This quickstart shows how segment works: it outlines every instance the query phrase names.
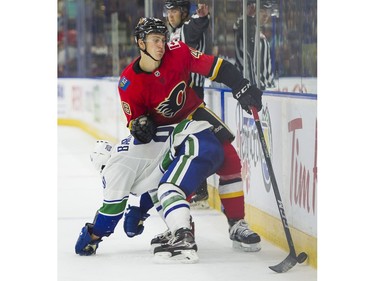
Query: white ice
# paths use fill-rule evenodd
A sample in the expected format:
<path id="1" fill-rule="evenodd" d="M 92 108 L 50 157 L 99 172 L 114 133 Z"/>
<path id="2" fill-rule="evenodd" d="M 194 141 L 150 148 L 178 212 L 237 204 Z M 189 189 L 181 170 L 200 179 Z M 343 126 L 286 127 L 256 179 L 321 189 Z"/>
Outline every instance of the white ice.
<path id="1" fill-rule="evenodd" d="M 134 238 L 128 238 L 123 231 L 121 219 L 113 235 L 104 239 L 100 245 L 95 256 L 83 257 L 75 254 L 74 247 L 80 231 L 84 224 L 92 221 L 96 211 L 101 205 L 101 189 L 100 176 L 91 165 L 89 155 L 95 141 L 92 137 L 77 128 L 59 126 L 58 131 L 58 266 L 58 281 L 121 281 L 147 280 L 174 281 L 223 281 L 233 280 L 240 281 L 245 280 L 264 281 L 268 280 L 289 281 L 317 281 L 317 270 L 306 264 L 298 264 L 289 271 L 281 274 L 273 272 L 268 266 L 275 265 L 282 261 L 289 253 L 262 239 L 262 251 L 255 253 L 247 253 L 234 250 L 229 239 L 226 219 L 223 214 L 215 210 L 191 210 L 195 221 L 196 239 L 200 261 L 196 264 L 158 264 L 154 263 L 149 244 L 151 239 L 157 234 L 165 230 L 165 226 L 154 210 L 145 222 L 145 229 L 143 234 Z"/>

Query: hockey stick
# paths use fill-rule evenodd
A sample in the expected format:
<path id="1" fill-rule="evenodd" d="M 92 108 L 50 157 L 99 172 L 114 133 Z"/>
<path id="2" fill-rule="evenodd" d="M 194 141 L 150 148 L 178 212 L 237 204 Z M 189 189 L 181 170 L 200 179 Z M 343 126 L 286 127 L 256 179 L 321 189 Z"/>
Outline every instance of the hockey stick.
<path id="1" fill-rule="evenodd" d="M 269 266 L 269 268 L 278 273 L 282 273 L 286 272 L 292 268 L 297 263 L 303 263 L 307 259 L 307 255 L 305 252 L 301 252 L 297 257 L 289 228 L 286 217 L 285 212 L 276 180 L 267 146 L 259 118 L 258 112 L 255 107 L 251 106 L 250 108 L 252 112 L 259 136 L 260 141 L 265 159 L 270 177 L 276 200 L 281 219 L 286 237 L 288 244 L 290 253 L 283 261 L 278 264 L 274 266 Z"/>

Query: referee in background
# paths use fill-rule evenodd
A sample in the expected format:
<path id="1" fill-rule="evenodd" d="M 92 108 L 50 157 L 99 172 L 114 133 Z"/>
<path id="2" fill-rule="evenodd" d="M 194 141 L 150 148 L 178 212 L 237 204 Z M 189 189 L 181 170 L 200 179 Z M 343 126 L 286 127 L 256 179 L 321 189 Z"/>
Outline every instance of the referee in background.
<path id="1" fill-rule="evenodd" d="M 249 79 L 252 85 L 257 83 L 257 73 L 256 69 L 257 63 L 257 58 L 255 42 L 256 40 L 256 0 L 247 0 L 247 30 L 248 34 L 247 39 L 248 39 L 247 46 L 248 65 L 249 69 L 248 68 Z M 259 39 L 260 41 L 260 75 L 259 80 L 261 84 L 257 86 L 262 90 L 275 87 L 274 76 L 272 68 L 271 58 L 270 45 L 265 35 L 260 31 Z M 243 61 L 244 54 L 243 49 L 243 16 L 240 16 L 237 20 L 233 27 L 235 38 L 235 64 L 239 70 L 243 73 L 244 68 Z M 260 0 L 259 21 L 261 27 L 266 24 L 271 14 L 272 3 L 270 1 Z"/>

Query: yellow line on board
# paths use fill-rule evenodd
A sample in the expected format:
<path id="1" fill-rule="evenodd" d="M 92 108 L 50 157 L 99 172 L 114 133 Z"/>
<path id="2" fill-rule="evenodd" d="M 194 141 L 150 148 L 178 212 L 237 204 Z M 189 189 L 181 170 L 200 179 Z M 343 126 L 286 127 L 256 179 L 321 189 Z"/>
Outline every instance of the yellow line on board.
<path id="1" fill-rule="evenodd" d="M 117 139 L 110 135 L 103 133 L 99 130 L 85 122 L 75 119 L 71 119 L 65 118 L 67 119 L 62 118 L 58 118 L 58 125 L 61 126 L 70 126 L 77 127 L 81 129 L 96 139 L 106 140 L 110 141 L 117 144 L 118 140 Z"/>

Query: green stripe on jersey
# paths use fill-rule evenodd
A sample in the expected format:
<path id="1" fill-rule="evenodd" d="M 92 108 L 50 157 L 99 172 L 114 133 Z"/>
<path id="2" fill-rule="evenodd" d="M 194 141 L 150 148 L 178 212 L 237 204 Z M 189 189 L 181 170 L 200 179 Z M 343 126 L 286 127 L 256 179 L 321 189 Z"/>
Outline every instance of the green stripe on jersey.
<path id="1" fill-rule="evenodd" d="M 182 121 L 181 121 L 174 129 L 172 133 L 172 140 L 174 140 L 175 135 L 182 132 L 186 127 L 188 123 L 193 122 L 190 120 L 186 119 Z"/>
<path id="2" fill-rule="evenodd" d="M 169 198 L 163 202 L 162 206 L 164 211 L 165 210 L 166 210 L 168 206 L 169 206 L 174 203 L 182 200 L 184 201 L 185 200 L 183 196 L 181 194 L 175 193 L 177 194 L 169 195 L 171 197 Z"/>
<path id="3" fill-rule="evenodd" d="M 106 215 L 117 215 L 122 213 L 123 212 L 124 212 L 127 202 L 128 198 L 124 198 L 120 203 L 111 204 L 105 203 L 104 202 L 102 206 L 99 210 L 99 213 Z"/>
<path id="4" fill-rule="evenodd" d="M 194 155 L 195 145 L 194 141 L 190 136 L 185 143 L 186 143 L 185 148 L 186 149 L 188 150 L 188 155 L 185 155 L 180 158 L 178 167 L 173 172 L 174 175 L 173 176 L 171 181 L 172 183 L 176 183 L 181 176 L 182 173 L 188 162 L 191 158 L 192 155 Z"/>

